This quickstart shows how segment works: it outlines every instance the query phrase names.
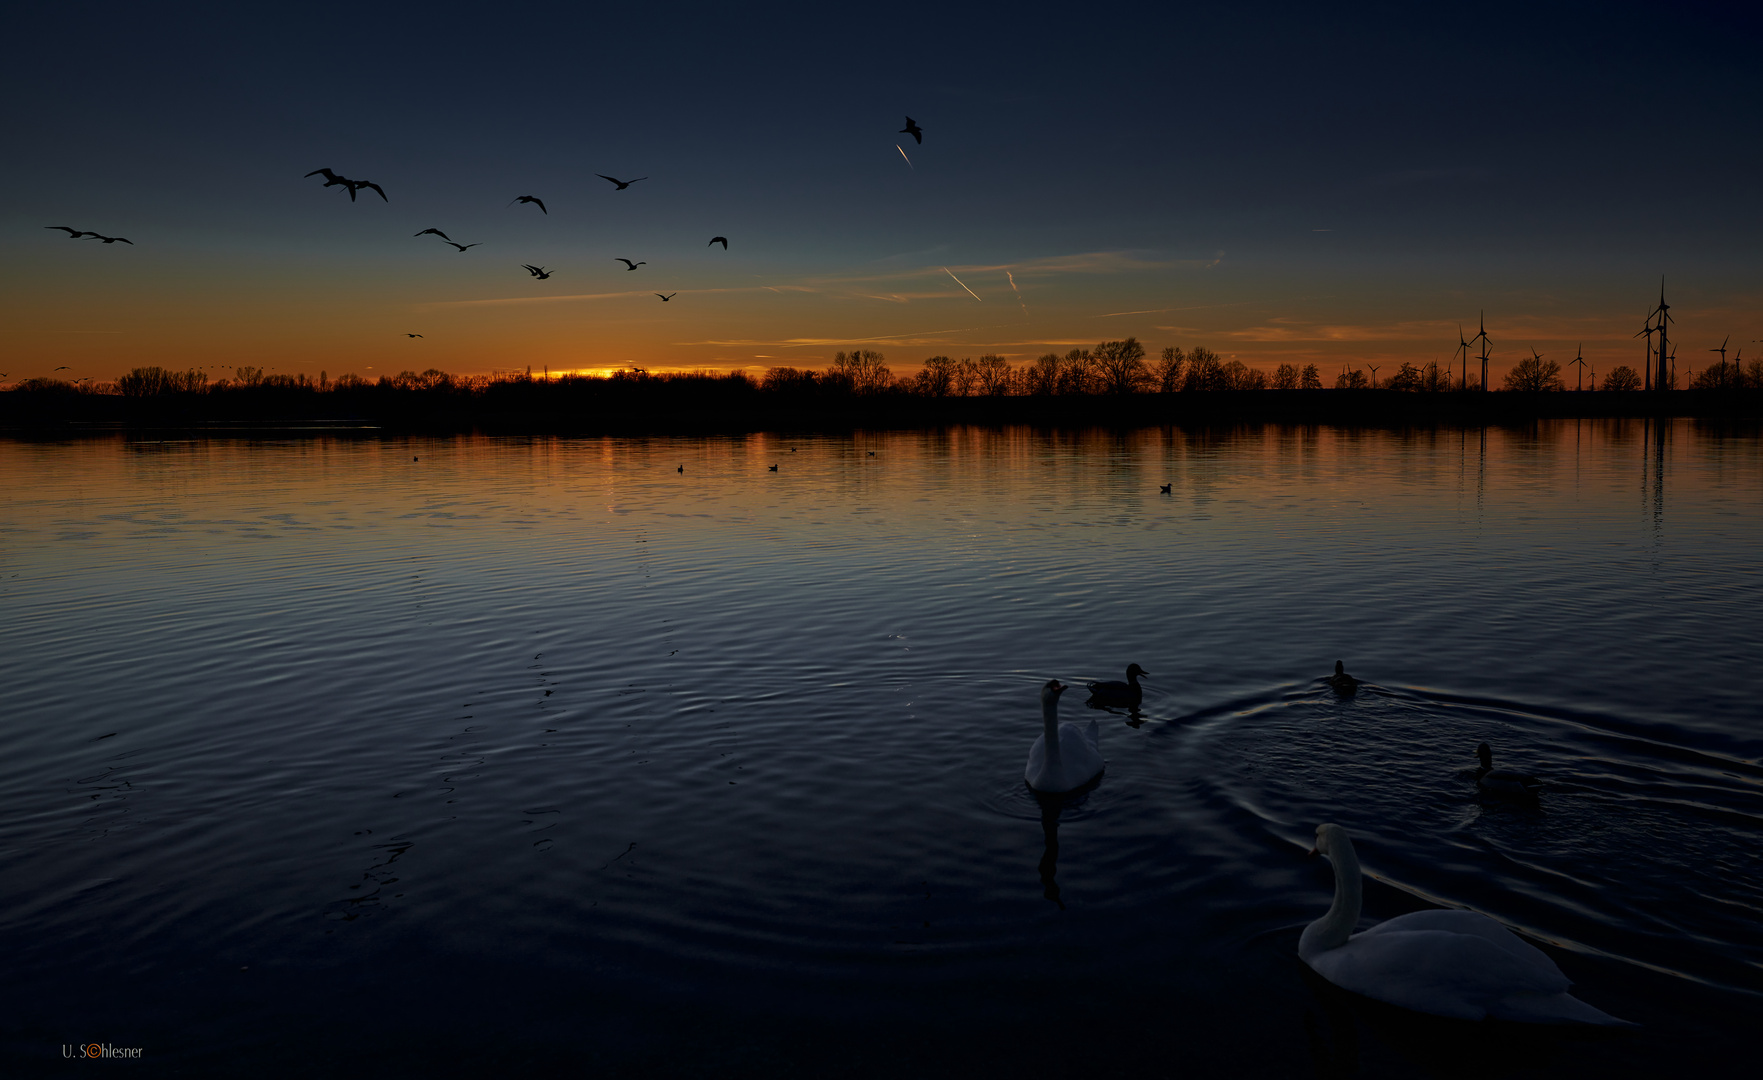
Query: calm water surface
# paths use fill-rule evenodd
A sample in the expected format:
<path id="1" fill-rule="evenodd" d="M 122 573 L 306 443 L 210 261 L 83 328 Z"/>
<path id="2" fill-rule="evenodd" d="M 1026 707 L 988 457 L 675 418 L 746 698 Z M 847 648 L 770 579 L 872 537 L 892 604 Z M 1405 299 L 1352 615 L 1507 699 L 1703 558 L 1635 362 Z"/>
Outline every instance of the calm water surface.
<path id="1" fill-rule="evenodd" d="M 64 1072 L 63 1044 L 143 1046 L 142 1069 L 170 1074 L 473 1074 L 879 1076 L 1075 1071 L 1128 1076 L 1640 1076 L 1716 1073 L 1746 1060 L 1763 993 L 1763 729 L 1757 704 L 1763 635 L 1763 443 L 1679 421 L 1663 432 L 1632 421 L 1413 434 L 1315 429 L 1055 434 L 1025 430 L 717 439 L 0 442 L 0 578 L 0 1051 L 18 1075 Z M 1350 829 L 1366 868 L 1368 921 L 1435 904 L 1484 910 L 1550 951 L 1587 1001 L 1644 1026 L 1620 1038 L 1564 1038 L 1430 1021 L 1348 999 L 1306 978 L 1294 945 L 1332 895 L 1328 864 L 1302 857 L 1317 822 Z M 1067 693 L 1066 718 L 1100 717 L 1108 772 L 1091 794 L 1043 806 L 1021 784 L 1042 682 L 1118 678 L 1130 661 L 1152 672 L 1141 713 L 1093 712 Z M 1535 808 L 1478 799 L 1468 772 L 1484 739 L 1502 764 L 1547 778 Z M 1318 681 L 1338 658 L 1369 685 L 1343 700 Z"/>

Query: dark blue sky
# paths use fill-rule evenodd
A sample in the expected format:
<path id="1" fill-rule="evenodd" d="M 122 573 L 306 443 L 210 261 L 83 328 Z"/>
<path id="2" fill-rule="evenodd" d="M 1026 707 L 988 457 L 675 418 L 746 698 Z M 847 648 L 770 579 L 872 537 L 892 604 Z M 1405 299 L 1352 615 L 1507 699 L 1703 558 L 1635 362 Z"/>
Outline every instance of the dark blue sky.
<path id="1" fill-rule="evenodd" d="M 1443 14 L 1394 5 L 1341 15 L 1312 5 L 1232 11 L 1184 6 L 775 8 L 586 5 L 222 8 L 67 3 L 7 20 L 5 126 L 15 168 L 5 176 L 5 326 L 28 373 L 76 358 L 96 372 L 182 353 L 215 364 L 252 348 L 284 367 L 326 352 L 333 372 L 372 365 L 395 331 L 432 326 L 438 365 L 466 371 L 518 365 L 819 363 L 840 342 L 873 341 L 904 367 L 932 352 L 1021 354 L 1132 333 L 1152 344 L 1207 344 L 1253 362 L 1429 354 L 1437 326 L 1490 309 L 1490 331 L 1518 352 L 1582 338 L 1619 357 L 1662 272 L 1670 274 L 1686 335 L 1759 337 L 1759 22 L 1740 6 L 1529 5 Z M 383 184 L 392 202 L 367 207 L 300 175 L 321 165 Z M 137 249 L 68 240 L 41 227 L 64 224 L 130 236 Z M 484 246 L 464 255 L 409 234 L 432 224 Z M 547 199 L 549 216 L 505 202 L 529 191 Z M 923 147 L 896 133 L 909 113 L 925 128 Z M 594 173 L 652 178 L 618 193 Z M 554 280 L 532 282 L 523 263 L 557 264 Z M 716 233 L 734 241 L 722 260 L 701 247 Z M 611 258 L 646 259 L 639 282 Z M 684 293 L 663 310 L 649 290 Z"/>

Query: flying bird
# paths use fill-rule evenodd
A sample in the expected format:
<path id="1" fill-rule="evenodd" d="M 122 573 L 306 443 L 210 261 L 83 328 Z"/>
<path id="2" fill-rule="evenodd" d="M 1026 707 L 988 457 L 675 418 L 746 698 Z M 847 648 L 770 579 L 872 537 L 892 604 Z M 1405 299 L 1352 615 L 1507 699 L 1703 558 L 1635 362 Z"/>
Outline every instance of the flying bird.
<path id="1" fill-rule="evenodd" d="M 417 237 L 430 234 L 436 235 L 446 241 L 451 242 L 449 237 L 442 231 L 437 228 L 428 228 L 418 233 L 413 235 Z"/>
<path id="2" fill-rule="evenodd" d="M 897 132 L 911 134 L 919 144 L 922 144 L 922 139 L 923 131 L 915 121 L 909 116 L 906 117 L 906 127 Z"/>
<path id="3" fill-rule="evenodd" d="M 63 366 L 59 366 L 53 369 L 54 371 L 67 370 L 71 369 L 68 366 L 64 365 Z"/>
<path id="4" fill-rule="evenodd" d="M 528 264 L 523 264 L 524 268 L 528 270 L 535 278 L 543 280 L 551 276 L 550 272 L 541 267 Z"/>
<path id="5" fill-rule="evenodd" d="M 462 245 L 449 240 L 448 243 L 462 253 L 471 247 L 480 246 L 482 242 L 479 242 L 471 244 Z"/>
<path id="6" fill-rule="evenodd" d="M 725 250 L 728 250 L 728 241 L 726 237 L 720 236 L 712 237 L 707 246 L 713 245 L 720 242 L 724 246 Z"/>
<path id="7" fill-rule="evenodd" d="M 423 334 L 407 333 L 407 338 L 419 338 L 423 337 Z"/>
<path id="8" fill-rule="evenodd" d="M 129 243 L 132 247 L 132 241 L 125 238 L 105 236 L 97 233 L 88 234 L 99 239 L 105 244 L 111 244 L 117 242 Z"/>
<path id="9" fill-rule="evenodd" d="M 657 293 L 656 295 L 665 302 L 670 301 L 673 296 L 677 295 L 677 290 L 675 294 L 669 294 L 665 295 Z"/>
<path id="10" fill-rule="evenodd" d="M 356 201 L 357 191 L 362 188 L 371 188 L 381 195 L 383 201 L 390 202 L 382 188 L 374 182 L 353 180 L 339 175 L 329 168 L 323 168 L 307 173 L 304 177 L 310 177 L 316 175 L 322 175 L 327 179 L 323 187 L 338 186 L 345 186 L 348 190 L 352 202 Z"/>
<path id="11" fill-rule="evenodd" d="M 94 232 L 77 230 L 66 226 L 53 226 L 44 228 L 54 230 L 58 229 L 66 231 L 71 239 L 75 239 L 88 236 L 96 237 L 100 234 Z"/>
<path id="12" fill-rule="evenodd" d="M 308 178 L 315 175 L 323 175 L 326 179 L 324 187 L 347 185 L 351 182 L 328 168 L 321 168 L 308 173 L 302 178 Z"/>
<path id="13" fill-rule="evenodd" d="M 615 261 L 620 261 L 625 263 L 629 271 L 634 271 L 639 265 L 646 265 L 646 261 L 633 262 L 628 259 L 620 257 L 615 257 Z"/>
<path id="14" fill-rule="evenodd" d="M 548 212 L 543 201 L 537 197 L 529 195 L 522 195 L 513 200 L 507 205 L 512 206 L 517 203 L 524 204 L 528 203 L 535 204 L 548 216 Z"/>
<path id="15" fill-rule="evenodd" d="M 621 181 L 616 178 L 602 174 L 594 174 L 613 183 L 616 185 L 616 190 L 623 190 L 627 188 L 632 184 L 649 178 L 647 176 L 636 178 L 630 181 Z"/>

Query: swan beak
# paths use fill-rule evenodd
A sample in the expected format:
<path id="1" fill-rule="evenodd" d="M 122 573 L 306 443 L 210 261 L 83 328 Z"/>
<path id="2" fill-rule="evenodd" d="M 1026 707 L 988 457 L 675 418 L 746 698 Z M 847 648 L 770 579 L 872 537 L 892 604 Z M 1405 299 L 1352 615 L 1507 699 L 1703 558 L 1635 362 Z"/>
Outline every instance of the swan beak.
<path id="1" fill-rule="evenodd" d="M 1311 858 L 1319 856 L 1320 854 L 1319 848 L 1313 846 L 1306 853 L 1306 857 Z"/>

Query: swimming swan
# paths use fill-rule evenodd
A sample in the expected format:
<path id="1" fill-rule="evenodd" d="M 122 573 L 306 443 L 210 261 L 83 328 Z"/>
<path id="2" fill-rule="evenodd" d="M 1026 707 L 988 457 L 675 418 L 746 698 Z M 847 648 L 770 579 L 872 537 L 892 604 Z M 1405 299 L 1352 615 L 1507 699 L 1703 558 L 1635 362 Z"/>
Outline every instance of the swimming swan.
<path id="1" fill-rule="evenodd" d="M 1059 723 L 1057 716 L 1058 696 L 1067 688 L 1055 679 L 1046 683 L 1041 691 L 1044 732 L 1032 745 L 1024 775 L 1028 785 L 1036 791 L 1052 793 L 1067 792 L 1084 786 L 1102 773 L 1105 763 L 1099 751 L 1099 726 L 1094 719 L 1084 729 L 1073 723 Z"/>
<path id="2" fill-rule="evenodd" d="M 1515 799 L 1534 799 L 1542 786 L 1542 782 L 1535 777 L 1509 771 L 1493 769 L 1490 745 L 1485 742 L 1478 744 L 1477 752 L 1481 765 L 1475 772 L 1477 787 L 1490 794 Z"/>
<path id="3" fill-rule="evenodd" d="M 1139 677 L 1149 675 L 1138 664 L 1132 663 L 1126 670 L 1127 680 L 1094 682 L 1088 684 L 1090 701 L 1100 704 L 1122 704 L 1136 706 L 1142 701 L 1142 689 L 1138 683 Z"/>
<path id="4" fill-rule="evenodd" d="M 1336 891 L 1330 911 L 1303 930 L 1298 949 L 1300 958 L 1323 978 L 1347 991 L 1421 1013 L 1475 1021 L 1487 1018 L 1528 1023 L 1632 1026 L 1568 995 L 1569 981 L 1550 958 L 1484 914 L 1461 910 L 1435 909 L 1401 915 L 1353 935 L 1361 908 L 1361 873 L 1351 841 L 1342 826 L 1318 825 L 1315 853 L 1326 854 L 1334 864 Z"/>

